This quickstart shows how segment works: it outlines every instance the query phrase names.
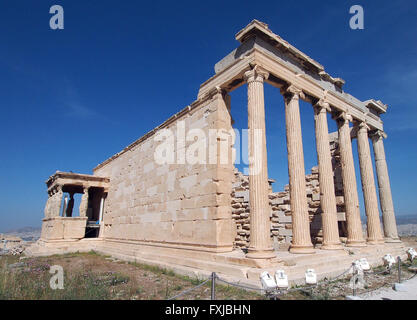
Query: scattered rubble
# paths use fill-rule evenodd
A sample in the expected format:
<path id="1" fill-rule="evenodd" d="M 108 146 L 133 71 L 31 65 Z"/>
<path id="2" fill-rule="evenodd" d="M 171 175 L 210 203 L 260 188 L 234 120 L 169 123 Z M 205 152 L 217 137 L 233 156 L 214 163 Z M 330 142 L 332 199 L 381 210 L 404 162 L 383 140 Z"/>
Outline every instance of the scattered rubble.
<path id="1" fill-rule="evenodd" d="M 9 254 L 15 255 L 19 255 L 23 253 L 26 247 L 29 243 L 29 242 L 24 241 L 19 237 L 9 235 L 1 234 L 0 235 L 0 255 Z"/>

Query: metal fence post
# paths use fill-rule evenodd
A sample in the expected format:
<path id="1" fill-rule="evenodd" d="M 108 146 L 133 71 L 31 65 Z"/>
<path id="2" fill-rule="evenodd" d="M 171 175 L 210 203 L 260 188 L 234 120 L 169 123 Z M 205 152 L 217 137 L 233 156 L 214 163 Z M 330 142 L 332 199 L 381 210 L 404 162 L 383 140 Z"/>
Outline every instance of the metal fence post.
<path id="1" fill-rule="evenodd" d="M 212 272 L 212 276 L 210 277 L 212 277 L 211 290 L 211 300 L 216 300 L 215 292 L 215 288 L 216 274 L 215 272 Z"/>
<path id="2" fill-rule="evenodd" d="M 401 260 L 400 256 L 397 257 L 398 269 L 398 282 L 401 283 Z"/>
<path id="3" fill-rule="evenodd" d="M 354 263 L 352 264 L 353 272 L 353 284 L 352 288 L 353 292 L 353 296 L 355 296 L 356 292 L 355 290 L 356 280 L 356 267 Z"/>

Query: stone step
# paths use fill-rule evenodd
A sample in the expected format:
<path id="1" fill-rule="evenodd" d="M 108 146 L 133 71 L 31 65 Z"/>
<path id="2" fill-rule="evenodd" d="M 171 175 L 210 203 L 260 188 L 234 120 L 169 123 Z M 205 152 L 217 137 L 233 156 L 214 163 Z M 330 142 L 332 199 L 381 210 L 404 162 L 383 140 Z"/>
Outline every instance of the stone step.
<path id="1" fill-rule="evenodd" d="M 353 255 L 337 256 L 328 256 L 318 255 L 313 259 L 306 259 L 306 255 L 302 257 L 294 257 L 297 263 L 292 266 L 285 266 L 283 265 L 275 267 L 275 269 L 266 269 L 272 276 L 277 269 L 283 269 L 288 276 L 290 283 L 301 284 L 305 284 L 305 271 L 310 268 L 314 269 L 317 275 L 318 279 L 331 278 L 338 276 L 350 268 L 352 262 L 361 258 L 366 258 L 372 267 L 374 267 L 384 264 L 382 259 L 385 254 L 389 253 L 395 257 L 400 256 L 404 262 L 407 258 L 405 247 L 391 248 L 377 248 L 373 247 L 364 251 L 362 250 Z M 248 279 L 252 281 L 257 281 L 263 270 L 255 269 L 251 268 L 248 272 Z M 329 265 L 332 266 L 331 271 L 327 270 Z M 313 257 L 312 253 L 309 257 Z"/>
<path id="2" fill-rule="evenodd" d="M 250 267 L 244 267 L 239 265 L 227 264 L 214 261 L 196 259 L 187 257 L 178 257 L 174 255 L 168 255 L 154 254 L 147 252 L 141 252 L 138 250 L 128 250 L 125 246 L 123 249 L 123 254 L 119 253 L 121 252 L 117 246 L 104 245 L 97 247 L 97 251 L 125 260 L 140 262 L 143 261 L 154 261 L 158 263 L 164 262 L 168 264 L 172 267 L 172 265 L 185 266 L 191 268 L 202 270 L 208 270 L 212 272 L 234 276 L 241 278 L 246 278 L 246 272 Z"/>

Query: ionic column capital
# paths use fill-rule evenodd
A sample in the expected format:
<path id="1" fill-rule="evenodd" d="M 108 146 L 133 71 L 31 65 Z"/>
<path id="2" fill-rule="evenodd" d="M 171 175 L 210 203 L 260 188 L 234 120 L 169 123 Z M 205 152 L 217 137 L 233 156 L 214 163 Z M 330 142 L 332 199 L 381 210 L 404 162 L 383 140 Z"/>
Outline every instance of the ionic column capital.
<path id="1" fill-rule="evenodd" d="M 384 131 L 380 130 L 375 130 L 370 132 L 370 137 L 373 139 L 377 139 L 381 138 L 385 139 L 387 138 L 387 134 Z"/>
<path id="2" fill-rule="evenodd" d="M 316 113 L 327 112 L 331 112 L 331 109 L 330 104 L 323 99 L 319 99 L 313 106 L 316 112 Z"/>
<path id="3" fill-rule="evenodd" d="M 353 121 L 353 117 L 348 113 L 346 112 L 342 112 L 341 114 L 336 117 L 336 121 L 340 124 L 345 124 Z"/>
<path id="4" fill-rule="evenodd" d="M 357 122 L 356 126 L 358 129 L 358 131 L 364 131 L 368 132 L 370 129 L 370 127 L 365 123 L 367 122 L 359 121 L 361 122 Z"/>
<path id="5" fill-rule="evenodd" d="M 259 82 L 263 83 L 265 79 L 267 79 L 269 75 L 269 72 L 268 72 L 264 69 L 261 67 L 257 65 L 255 65 L 253 69 L 249 70 L 244 73 L 244 80 L 248 83 L 255 82 Z"/>
<path id="6" fill-rule="evenodd" d="M 303 98 L 305 97 L 303 91 L 298 87 L 292 84 L 289 85 L 289 86 L 281 88 L 281 93 L 284 97 L 286 99 L 294 99 L 299 100 L 300 97 Z"/>

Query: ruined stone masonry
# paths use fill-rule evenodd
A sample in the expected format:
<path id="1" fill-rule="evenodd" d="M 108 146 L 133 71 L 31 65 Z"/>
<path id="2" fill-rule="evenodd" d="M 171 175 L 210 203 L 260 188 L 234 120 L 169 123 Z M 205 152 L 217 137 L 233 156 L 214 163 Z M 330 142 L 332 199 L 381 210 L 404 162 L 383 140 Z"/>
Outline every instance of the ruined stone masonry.
<path id="1" fill-rule="evenodd" d="M 92 175 L 58 171 L 46 180 L 48 197 L 45 207 L 41 239 L 27 250 L 28 254 L 38 255 L 92 249 L 124 259 L 156 264 L 185 273 L 209 274 L 213 271 L 246 281 L 257 281 L 262 270 L 285 269 L 293 279 L 304 277 L 304 270 L 296 265 L 309 261 L 309 266 L 318 270 L 321 277 L 350 265 L 352 259 L 344 248 L 367 256 L 371 261 L 388 249 L 393 253 L 402 246 L 398 236 L 383 139 L 387 137 L 380 117 L 389 108 L 379 100 L 360 101 L 343 90 L 344 80 L 327 74 L 323 66 L 271 31 L 265 23 L 254 20 L 236 34 L 238 47 L 214 65 L 215 74 L 201 85 L 196 100 L 121 151 L 94 168 Z M 265 119 L 264 88 L 270 84 L 283 95 L 282 114 L 285 118 L 289 184 L 280 192 L 272 192 L 273 177 L 268 177 L 267 146 L 265 123 L 274 119 Z M 241 86 L 247 88 L 249 175 L 245 176 L 235 168 L 233 161 L 235 139 L 230 111 L 234 107 L 229 93 Z M 308 175 L 305 170 L 299 104 L 300 99 L 310 103 L 314 111 L 317 164 Z M 367 235 L 363 236 L 356 177 L 361 177 L 366 214 Z M 355 172 L 351 139 L 358 139 L 360 172 Z M 338 132 L 328 133 L 328 121 L 336 121 Z M 73 207 L 76 195 L 81 197 L 79 208 Z M 371 149 L 374 153 L 376 172 L 373 172 Z M 158 161 L 156 156 L 167 157 L 168 161 Z M 194 161 L 196 152 L 203 157 Z M 166 152 L 161 152 L 161 146 L 166 146 Z"/>

